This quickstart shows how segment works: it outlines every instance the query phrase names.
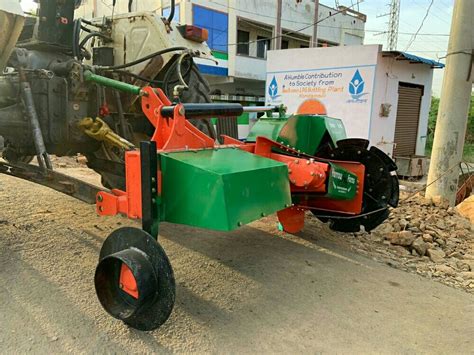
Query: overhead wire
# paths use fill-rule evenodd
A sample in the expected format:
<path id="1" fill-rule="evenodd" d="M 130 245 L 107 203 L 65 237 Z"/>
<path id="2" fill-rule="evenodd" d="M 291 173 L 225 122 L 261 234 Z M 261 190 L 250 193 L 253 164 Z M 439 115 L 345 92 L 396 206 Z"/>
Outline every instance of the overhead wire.
<path id="1" fill-rule="evenodd" d="M 344 27 L 318 24 L 318 27 L 333 28 L 345 30 L 353 30 L 367 32 L 380 33 L 380 30 L 372 29 L 360 29 L 352 27 Z M 251 15 L 256 16 L 255 12 L 250 11 L 218 3 L 214 3 L 214 5 L 225 7 L 239 12 L 251 14 Z M 293 20 L 282 18 L 282 22 L 297 23 L 297 24 L 308 25 L 312 26 L 314 24 L 311 22 L 305 22 Z M 419 33 L 418 36 L 449 36 L 449 34 L 441 33 Z M 273 19 L 277 19 L 277 17 L 275 16 L 260 14 L 259 12 L 258 16 L 261 17 Z M 413 35 L 415 32 L 398 32 L 399 34 L 406 35 Z M 242 20 L 253 21 L 250 19 L 242 18 Z M 353 5 L 356 5 L 362 3 L 362 0 L 357 3 Z M 340 11 L 344 13 L 344 10 Z"/>
<path id="2" fill-rule="evenodd" d="M 434 2 L 434 0 L 431 0 L 431 1 L 422 20 L 418 29 L 412 37 L 409 42 L 404 51 L 407 51 L 410 47 L 414 41 L 416 39 L 417 35 L 422 28 L 426 19 L 428 16 L 430 12 L 430 10 Z"/>
<path id="3" fill-rule="evenodd" d="M 449 24 L 449 22 L 444 18 L 440 16 L 434 12 L 432 12 L 432 15 L 442 21 L 446 23 L 447 24 Z M 413 3 L 421 8 L 423 8 L 424 9 L 423 5 L 422 5 L 417 2 L 413 0 L 412 1 Z M 435 4 L 434 7 L 436 6 Z"/>

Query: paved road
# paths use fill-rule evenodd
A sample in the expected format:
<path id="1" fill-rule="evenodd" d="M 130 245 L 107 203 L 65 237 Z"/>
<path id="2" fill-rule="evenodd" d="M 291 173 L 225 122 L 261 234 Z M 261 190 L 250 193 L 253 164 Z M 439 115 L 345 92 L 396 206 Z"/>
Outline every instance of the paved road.
<path id="1" fill-rule="evenodd" d="M 108 233 L 121 225 L 134 223 L 121 218 L 98 218 L 92 207 L 44 188 L 0 175 L 0 353 L 25 352 L 49 353 L 78 352 L 196 352 L 363 353 L 474 353 L 474 296 L 370 260 L 333 244 L 324 238 L 323 230 L 312 225 L 297 237 L 274 232 L 275 220 L 269 218 L 231 233 L 219 233 L 166 224 L 162 226 L 160 240 L 171 260 L 178 283 L 176 306 L 171 318 L 160 330 L 149 333 L 136 332 L 106 315 L 96 300 L 92 283 L 94 269 L 101 243 Z"/>

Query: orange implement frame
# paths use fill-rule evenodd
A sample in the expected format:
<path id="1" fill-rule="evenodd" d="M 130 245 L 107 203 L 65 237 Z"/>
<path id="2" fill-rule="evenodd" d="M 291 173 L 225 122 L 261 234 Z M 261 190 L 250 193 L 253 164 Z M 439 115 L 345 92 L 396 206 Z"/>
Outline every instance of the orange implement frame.
<path id="1" fill-rule="evenodd" d="M 161 115 L 161 108 L 172 104 L 161 89 L 157 89 L 149 87 L 146 87 L 142 90 L 147 94 L 142 97 L 142 109 L 150 122 L 155 127 L 155 131 L 151 139 L 152 141 L 156 142 L 158 151 L 167 151 L 189 149 L 205 149 L 214 147 L 214 140 L 202 132 L 185 119 L 185 111 L 182 104 L 177 104 L 174 109 L 174 113 L 173 118 L 166 118 Z M 130 218 L 135 219 L 142 218 L 141 174 L 140 155 L 140 151 L 127 151 L 125 157 L 126 191 L 114 189 L 110 192 L 98 192 L 96 202 L 96 208 L 99 215 L 109 215 L 123 214 Z M 160 171 L 158 171 L 157 182 L 158 180 L 158 193 L 161 193 L 160 178 Z"/>
<path id="2" fill-rule="evenodd" d="M 357 175 L 358 181 L 356 196 L 353 200 L 337 200 L 324 196 L 327 192 L 327 182 L 330 171 L 330 162 L 309 156 L 264 137 L 257 137 L 256 143 L 245 143 L 224 135 L 224 146 L 233 146 L 251 153 L 264 157 L 282 162 L 288 167 L 288 179 L 292 193 L 296 198 L 298 203 L 278 212 L 278 218 L 284 229 L 292 234 L 301 230 L 304 225 L 305 210 L 315 209 L 352 215 L 361 214 L 362 207 L 363 187 L 365 167 L 359 163 L 352 162 L 330 161 Z M 147 87 L 142 90 L 146 93 L 142 98 L 142 110 L 156 130 L 150 140 L 156 142 L 158 152 L 185 150 L 213 149 L 215 145 L 214 140 L 199 130 L 186 119 L 184 106 L 180 104 L 175 105 L 172 118 L 163 117 L 161 113 L 162 107 L 173 105 L 161 90 Z M 123 214 L 131 218 L 142 218 L 142 203 L 140 151 L 130 151 L 125 154 L 126 191 L 116 190 L 110 192 L 99 192 L 97 196 L 97 212 L 101 215 L 110 215 Z M 161 192 L 159 169 L 157 173 L 158 189 L 158 196 Z"/>
<path id="3" fill-rule="evenodd" d="M 177 104 L 174 109 L 174 115 L 172 119 L 164 118 L 161 114 L 161 108 L 166 105 L 171 105 L 172 103 L 166 96 L 161 89 L 156 89 L 149 87 L 142 89 L 147 95 L 142 97 L 142 109 L 150 122 L 155 127 L 155 131 L 151 139 L 156 142 L 158 150 L 166 151 L 176 149 L 202 149 L 214 147 L 214 140 L 202 132 L 186 120 L 184 106 L 181 104 Z"/>
<path id="4" fill-rule="evenodd" d="M 96 201 L 96 210 L 99 215 L 110 216 L 119 214 L 123 214 L 132 219 L 138 219 L 142 217 L 141 192 L 141 172 L 140 151 L 128 151 L 125 155 L 126 192 L 118 189 L 112 189 L 110 193 L 102 191 L 97 194 Z"/>
<path id="5" fill-rule="evenodd" d="M 357 175 L 358 184 L 355 198 L 351 200 L 338 200 L 324 196 L 327 191 L 326 183 L 330 168 L 329 162 L 317 161 L 313 158 L 265 137 L 257 137 L 256 142 L 247 144 L 228 136 L 224 136 L 224 144 L 232 145 L 249 152 L 285 163 L 288 167 L 288 175 L 292 194 L 296 194 L 300 196 L 299 203 L 295 205 L 278 212 L 278 218 L 285 231 L 292 233 L 299 232 L 304 226 L 304 222 L 305 210 L 316 209 L 330 212 L 334 212 L 351 215 L 361 214 L 362 209 L 362 205 L 365 171 L 365 166 L 356 162 L 330 161 Z M 292 155 L 274 153 L 275 149 Z"/>

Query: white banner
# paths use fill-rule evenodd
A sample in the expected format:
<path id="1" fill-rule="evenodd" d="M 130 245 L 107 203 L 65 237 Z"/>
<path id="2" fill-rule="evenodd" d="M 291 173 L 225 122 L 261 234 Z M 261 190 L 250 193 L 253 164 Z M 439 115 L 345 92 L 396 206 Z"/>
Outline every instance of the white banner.
<path id="1" fill-rule="evenodd" d="M 271 105 L 285 104 L 288 108 L 288 113 L 318 113 L 342 119 L 344 123 L 349 138 L 369 138 L 370 122 L 377 56 L 379 51 L 379 46 L 347 46 L 345 47 L 317 48 L 274 51 L 269 52 L 267 64 L 266 93 L 266 104 Z"/>

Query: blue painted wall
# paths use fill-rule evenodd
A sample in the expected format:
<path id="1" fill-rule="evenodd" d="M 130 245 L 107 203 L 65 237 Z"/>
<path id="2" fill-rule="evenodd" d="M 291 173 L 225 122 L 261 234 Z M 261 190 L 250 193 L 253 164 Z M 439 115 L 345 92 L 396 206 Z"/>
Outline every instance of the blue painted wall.
<path id="1" fill-rule="evenodd" d="M 228 15 L 224 13 L 195 5 L 193 7 L 193 24 L 199 27 L 207 29 L 209 33 L 209 38 L 207 43 L 212 50 L 228 53 Z"/>

